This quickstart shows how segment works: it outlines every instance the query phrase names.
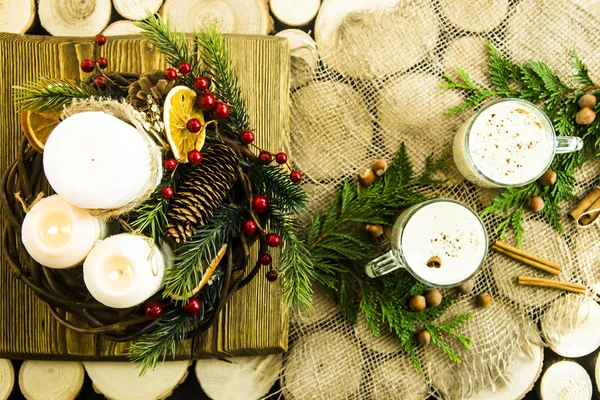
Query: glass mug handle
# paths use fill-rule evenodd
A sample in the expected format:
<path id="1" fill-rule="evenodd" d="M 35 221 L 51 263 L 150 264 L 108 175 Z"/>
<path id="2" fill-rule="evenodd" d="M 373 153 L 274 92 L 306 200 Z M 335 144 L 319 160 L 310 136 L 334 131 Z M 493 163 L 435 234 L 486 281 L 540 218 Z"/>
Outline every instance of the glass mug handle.
<path id="1" fill-rule="evenodd" d="M 561 136 L 556 137 L 555 154 L 569 153 L 581 150 L 583 147 L 583 140 L 579 137 Z"/>
<path id="2" fill-rule="evenodd" d="M 400 259 L 398 255 L 399 251 L 397 250 L 392 250 L 378 257 L 366 264 L 365 269 L 366 274 L 371 278 L 375 278 L 386 274 L 400 268 L 406 268 L 400 261 Z"/>

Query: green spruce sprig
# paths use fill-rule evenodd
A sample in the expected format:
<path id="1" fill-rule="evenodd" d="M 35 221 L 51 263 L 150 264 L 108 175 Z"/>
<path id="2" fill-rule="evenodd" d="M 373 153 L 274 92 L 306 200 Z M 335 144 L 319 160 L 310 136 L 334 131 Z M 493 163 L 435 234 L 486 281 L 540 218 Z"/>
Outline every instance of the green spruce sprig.
<path id="1" fill-rule="evenodd" d="M 426 309 L 420 313 L 410 311 L 406 305 L 411 296 L 424 293 L 428 288 L 408 274 L 391 274 L 375 279 L 368 278 L 364 271 L 365 264 L 383 251 L 383 243 L 369 236 L 364 227 L 366 223 L 388 225 L 393 224 L 395 214 L 402 209 L 421 202 L 428 198 L 419 191 L 422 187 L 443 183 L 431 177 L 434 172 L 446 166 L 449 160 L 447 151 L 438 160 L 428 156 L 424 173 L 416 176 L 403 143 L 383 177 L 365 189 L 356 183 L 347 182 L 334 198 L 327 211 L 319 211 L 314 218 L 306 239 L 306 245 L 313 267 L 312 273 L 317 280 L 329 288 L 330 296 L 337 301 L 342 311 L 351 322 L 355 322 L 359 310 L 364 314 L 368 325 L 377 337 L 380 333 L 380 329 L 384 327 L 397 335 L 403 348 L 411 358 L 416 367 L 421 368 L 416 355 L 417 342 L 414 335 L 417 329 L 424 326 L 431 328 L 432 342 L 440 347 L 454 361 L 459 361 L 457 354 L 444 339 L 444 335 L 456 336 L 467 348 L 471 340 L 456 333 L 454 329 L 471 316 L 459 314 L 448 323 L 437 325 L 432 322 L 456 299 L 451 296 L 446 296 L 440 306 Z"/>
<path id="2" fill-rule="evenodd" d="M 305 208 L 308 200 L 306 195 L 301 186 L 291 180 L 288 172 L 280 166 L 274 165 L 264 165 L 256 163 L 249 166 L 248 171 L 252 184 L 253 193 L 265 195 L 271 200 L 271 206 L 284 214 L 288 214 L 295 213 Z"/>
<path id="3" fill-rule="evenodd" d="M 483 215 L 494 214 L 501 216 L 502 220 L 495 230 L 502 238 L 509 229 L 513 229 L 519 246 L 524 232 L 522 221 L 530 197 L 535 195 L 543 198 L 545 206 L 539 213 L 561 233 L 563 228 L 560 222 L 560 205 L 562 201 L 575 199 L 573 188 L 575 182 L 574 171 L 587 160 L 596 157 L 596 150 L 600 143 L 600 124 L 597 120 L 588 126 L 575 124 L 575 116 L 579 109 L 577 103 L 579 97 L 586 93 L 600 95 L 600 85 L 595 84 L 591 78 L 587 67 L 574 51 L 569 52 L 573 58 L 571 65 L 575 70 L 571 83 L 566 83 L 557 76 L 547 64 L 540 62 L 516 63 L 503 56 L 490 42 L 489 47 L 491 88 L 480 87 L 473 83 L 468 73 L 459 69 L 460 79 L 454 79 L 444 74 L 446 81 L 442 87 L 460 90 L 467 97 L 461 104 L 446 111 L 451 114 L 480 106 L 485 100 L 495 97 L 511 97 L 527 100 L 540 106 L 552 121 L 557 135 L 562 136 L 580 136 L 585 143 L 582 151 L 557 156 L 551 167 L 557 174 L 557 181 L 553 186 L 545 187 L 536 182 L 523 187 L 507 189 L 500 193 L 484 211 Z M 600 113 L 600 105 L 596 105 L 595 111 Z"/>
<path id="4" fill-rule="evenodd" d="M 245 105 L 238 82 L 237 75 L 228 52 L 225 40 L 221 33 L 217 29 L 215 25 L 208 25 L 195 32 L 195 36 L 200 45 L 199 56 L 207 69 L 207 73 L 210 77 L 214 87 L 213 92 L 218 99 L 228 104 L 230 108 L 230 114 L 224 124 L 225 132 L 234 139 L 238 139 L 241 132 L 250 128 L 248 116 Z"/>
<path id="5" fill-rule="evenodd" d="M 105 89 L 99 89 L 85 82 L 77 83 L 72 80 L 64 78 L 52 78 L 42 77 L 38 81 L 28 83 L 23 86 L 13 86 L 16 92 L 15 97 L 15 102 L 19 111 L 28 110 L 38 112 L 56 112 L 61 110 L 63 106 L 70 104 L 73 99 L 88 99 L 93 97 L 102 98 L 111 98 L 118 99 L 123 98 L 128 94 L 119 89 L 115 89 L 109 86 Z"/>

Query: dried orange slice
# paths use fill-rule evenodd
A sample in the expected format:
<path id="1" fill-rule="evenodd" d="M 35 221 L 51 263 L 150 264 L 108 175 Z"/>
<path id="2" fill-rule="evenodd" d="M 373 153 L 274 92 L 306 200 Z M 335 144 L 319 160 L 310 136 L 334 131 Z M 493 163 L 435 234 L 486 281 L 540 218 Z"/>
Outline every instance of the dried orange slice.
<path id="1" fill-rule="evenodd" d="M 47 112 L 40 113 L 27 110 L 21 113 L 20 122 L 22 129 L 30 145 L 37 151 L 41 153 L 43 152 L 45 144 L 49 136 L 54 129 L 60 122 L 60 112 L 57 113 Z"/>
<path id="2" fill-rule="evenodd" d="M 214 272 L 221 261 L 225 254 L 228 246 L 227 244 L 223 244 L 216 256 L 208 267 L 204 273 L 202 278 L 199 284 L 192 291 L 191 297 L 196 294 L 207 284 L 211 277 Z M 173 300 L 180 301 L 187 300 L 182 296 L 174 294 L 168 294 Z M 202 268 L 198 268 L 199 271 L 202 272 Z"/>
<path id="3" fill-rule="evenodd" d="M 185 86 L 175 86 L 168 94 L 165 100 L 164 109 L 164 120 L 166 135 L 174 156 L 179 162 L 187 162 L 187 156 L 188 152 L 194 149 L 201 150 L 205 140 L 204 117 L 201 109 L 195 107 L 196 93 L 195 91 Z M 204 128 L 197 133 L 192 133 L 187 130 L 186 125 L 191 118 L 195 118 L 199 119 Z"/>

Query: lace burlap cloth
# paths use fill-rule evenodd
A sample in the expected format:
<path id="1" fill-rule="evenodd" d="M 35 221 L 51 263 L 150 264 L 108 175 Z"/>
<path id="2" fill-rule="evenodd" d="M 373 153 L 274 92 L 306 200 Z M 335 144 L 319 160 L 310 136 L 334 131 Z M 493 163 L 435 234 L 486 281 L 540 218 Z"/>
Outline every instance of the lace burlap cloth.
<path id="1" fill-rule="evenodd" d="M 304 174 L 312 212 L 327 205 L 337 187 L 379 158 L 390 159 L 401 141 L 405 142 L 417 172 L 422 171 L 427 155 L 449 148 L 456 129 L 471 113 L 449 116 L 443 112 L 462 101 L 459 93 L 440 87 L 443 72 L 456 76 L 459 66 L 470 72 L 476 83 L 489 86 L 487 41 L 492 41 L 497 48 L 515 61 L 543 60 L 567 80 L 571 74 L 569 50 L 574 49 L 587 64 L 594 79 L 600 79 L 600 31 L 596 29 L 600 16 L 596 2 L 583 0 L 401 0 L 397 6 L 348 14 L 338 29 L 335 40 L 317 42 L 321 61 L 309 83 L 294 89 L 291 95 L 291 126 L 294 161 Z M 564 316 L 574 309 L 583 296 L 566 296 L 561 291 L 516 286 L 515 277 L 520 274 L 538 276 L 542 273 L 493 252 L 477 279 L 475 293 L 488 291 L 494 295 L 494 305 L 488 310 L 474 309 L 472 298 L 465 298 L 451 307 L 443 319 L 455 313 L 474 312 L 476 317 L 461 329 L 474 340 L 473 350 L 467 351 L 454 342 L 464 362 L 456 365 L 432 345 L 419 353 L 425 373 L 418 373 L 399 349 L 393 337 L 373 338 L 362 326 L 352 327 L 318 288 L 314 295 L 316 310 L 292 317 L 290 350 L 282 376 L 282 387 L 287 398 L 422 399 L 431 393 L 438 397 L 455 399 L 468 398 L 483 388 L 505 385 L 510 378 L 506 372 L 516 355 L 531 347 L 528 342 L 541 340 L 536 324 L 550 304 L 566 297 Z M 600 284 L 598 228 L 580 230 L 564 217 L 565 233 L 559 233 L 536 215 L 526 214 L 523 248 L 560 264 L 564 268 L 558 278 L 592 286 Z M 494 196 L 494 191 L 478 188 L 463 180 L 453 167 L 444 172 L 450 183 L 426 194 L 458 199 L 480 212 Z M 576 193 L 583 196 L 596 183 L 600 170 L 600 162 L 588 162 L 577 174 Z M 484 219 L 492 240 L 500 218 L 492 215 Z M 336 4 L 345 0 L 325 0 L 320 13 Z M 512 232 L 505 240 L 515 245 Z M 562 205 L 565 213 L 573 203 Z M 546 330 L 559 329 L 547 323 Z"/>

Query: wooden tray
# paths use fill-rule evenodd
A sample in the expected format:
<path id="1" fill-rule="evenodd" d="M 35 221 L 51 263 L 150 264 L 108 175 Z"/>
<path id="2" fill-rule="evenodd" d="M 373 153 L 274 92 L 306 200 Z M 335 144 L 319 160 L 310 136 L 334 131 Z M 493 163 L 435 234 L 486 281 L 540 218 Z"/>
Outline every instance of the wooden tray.
<path id="1" fill-rule="evenodd" d="M 12 276 L 6 264 L 2 263 L 0 273 L 0 357 L 17 358 L 103 360 L 123 358 L 128 344 L 118 344 L 93 335 L 77 333 L 66 329 L 55 322 L 42 301 L 38 300 L 28 288 Z M 249 285 L 236 293 L 220 314 L 219 322 L 202 337 L 188 341 L 177 350 L 177 358 L 184 359 L 223 355 L 244 355 L 280 352 L 287 350 L 288 330 L 288 318 L 279 296 L 279 284 L 269 283 L 261 272 Z M 257 145 L 276 151 L 287 148 L 289 143 L 289 114 L 288 101 L 289 79 L 289 47 L 285 39 L 275 37 L 231 35 L 226 38 L 247 106 L 252 126 L 257 134 Z M 0 33 L 0 145 L 0 172 L 15 158 L 22 134 L 13 100 L 13 86 L 36 80 L 41 76 L 75 78 L 88 78 L 79 68 L 81 59 L 92 58 L 93 46 L 91 38 L 68 38 L 19 35 Z M 136 72 L 143 72 L 167 67 L 164 58 L 145 38 L 130 37 L 110 38 L 101 52 L 109 61 L 108 70 Z M 254 249 L 251 265 L 255 262 L 258 249 Z"/>

